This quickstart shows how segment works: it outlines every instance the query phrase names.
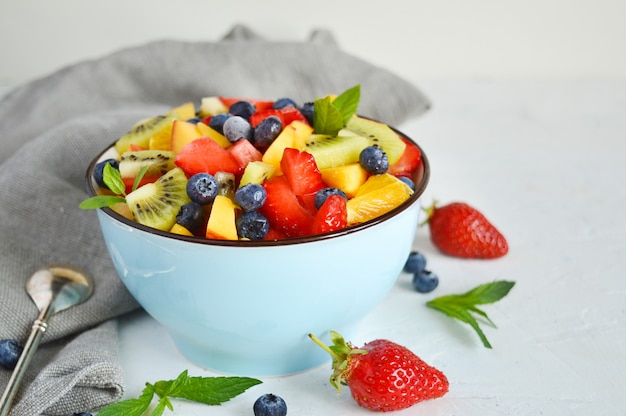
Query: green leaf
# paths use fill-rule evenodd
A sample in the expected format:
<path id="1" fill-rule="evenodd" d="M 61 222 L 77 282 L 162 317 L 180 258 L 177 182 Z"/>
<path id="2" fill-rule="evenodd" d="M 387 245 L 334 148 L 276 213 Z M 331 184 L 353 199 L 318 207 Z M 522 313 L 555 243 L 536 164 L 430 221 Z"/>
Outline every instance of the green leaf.
<path id="1" fill-rule="evenodd" d="M 125 195 L 125 185 L 121 177 L 119 170 L 112 167 L 110 163 L 107 163 L 103 170 L 103 181 L 112 192 L 117 195 Z"/>
<path id="2" fill-rule="evenodd" d="M 342 93 L 333 100 L 329 96 L 315 100 L 314 105 L 314 129 L 317 134 L 326 134 L 334 137 L 345 126 L 347 122 L 356 112 L 360 98 L 360 85 L 356 85 Z"/>
<path id="3" fill-rule="evenodd" d="M 155 384 L 156 392 L 160 395 L 166 392 L 169 397 L 185 399 L 209 405 L 218 405 L 231 399 L 246 391 L 249 388 L 262 382 L 254 378 L 240 377 L 188 377 L 184 372 L 184 377 L 173 381 L 160 381 Z"/>
<path id="4" fill-rule="evenodd" d="M 315 132 L 319 134 L 326 134 L 334 137 L 344 126 L 343 117 L 340 111 L 332 105 L 330 97 L 324 97 L 326 98 L 319 99 L 314 102 L 314 124 Z"/>
<path id="5" fill-rule="evenodd" d="M 95 209 L 113 206 L 118 203 L 122 203 L 125 202 L 125 198 L 119 196 L 113 195 L 100 195 L 89 198 L 85 200 L 80 203 L 79 208 L 87 210 L 88 209 Z"/>
<path id="6" fill-rule="evenodd" d="M 337 108 L 340 112 L 342 116 L 343 120 L 343 126 L 345 126 L 348 121 L 357 111 L 360 99 L 360 85 L 357 85 L 347 90 L 338 96 L 336 98 L 332 103 L 333 106 Z"/>
<path id="7" fill-rule="evenodd" d="M 470 325 L 478 335 L 485 347 L 492 348 L 484 333 L 472 313 L 484 318 L 491 326 L 495 327 L 495 325 L 484 311 L 475 307 L 477 305 L 494 303 L 506 296 L 515 284 L 515 282 L 507 281 L 493 281 L 495 282 L 480 285 L 466 293 L 442 296 L 427 302 L 427 306 L 437 310 L 452 318 L 459 320 Z"/>
<path id="8" fill-rule="evenodd" d="M 141 181 L 148 169 L 148 166 L 144 165 L 140 169 L 135 179 L 132 187 L 132 191 L 134 191 L 138 188 Z"/>
<path id="9" fill-rule="evenodd" d="M 115 403 L 105 407 L 98 412 L 98 416 L 117 416 L 121 415 L 128 416 L 141 416 L 147 409 L 152 401 L 154 390 L 152 386 L 148 384 L 143 390 L 139 398 L 126 400 Z"/>

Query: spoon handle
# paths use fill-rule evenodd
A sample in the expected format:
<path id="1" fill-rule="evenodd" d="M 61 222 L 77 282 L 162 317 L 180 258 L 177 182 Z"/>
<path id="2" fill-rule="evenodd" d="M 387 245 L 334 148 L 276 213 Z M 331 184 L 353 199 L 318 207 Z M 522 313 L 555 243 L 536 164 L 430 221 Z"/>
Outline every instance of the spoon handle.
<path id="1" fill-rule="evenodd" d="M 43 311 L 38 319 L 34 321 L 30 335 L 25 345 L 22 353 L 10 378 L 0 401 L 0 416 L 8 416 L 12 403 L 19 388 L 22 380 L 48 326 L 47 319 L 47 311 Z"/>

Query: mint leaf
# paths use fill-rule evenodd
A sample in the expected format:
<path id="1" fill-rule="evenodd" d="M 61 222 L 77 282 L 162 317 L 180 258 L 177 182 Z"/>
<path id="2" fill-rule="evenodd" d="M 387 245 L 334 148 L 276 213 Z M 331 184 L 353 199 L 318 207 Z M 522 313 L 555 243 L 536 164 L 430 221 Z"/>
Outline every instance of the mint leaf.
<path id="1" fill-rule="evenodd" d="M 242 393 L 252 386 L 262 383 L 259 380 L 245 377 L 188 377 L 185 370 L 175 381 L 160 381 L 155 384 L 155 389 L 158 395 L 165 394 L 170 397 L 185 399 L 209 405 L 218 405 L 231 399 Z"/>
<path id="2" fill-rule="evenodd" d="M 439 297 L 427 302 L 427 306 L 432 308 L 438 310 L 448 316 L 459 320 L 470 325 L 476 332 L 486 348 L 492 348 L 484 333 L 480 327 L 473 313 L 485 319 L 491 326 L 495 327 L 495 325 L 484 311 L 476 307 L 476 305 L 488 304 L 493 303 L 501 299 L 508 294 L 515 284 L 515 282 L 507 281 L 493 281 L 495 282 L 480 285 L 473 289 L 463 294 L 448 295 Z"/>
<path id="3" fill-rule="evenodd" d="M 144 165 L 140 169 L 135 179 L 132 187 L 132 191 L 135 191 L 138 187 L 141 181 L 148 169 L 148 166 Z"/>
<path id="4" fill-rule="evenodd" d="M 142 416 L 149 406 L 152 400 L 154 393 L 153 386 L 148 384 L 143 390 L 139 398 L 125 400 L 109 405 L 98 412 L 98 416 L 117 416 L 121 415 L 130 416 Z"/>
<path id="5" fill-rule="evenodd" d="M 345 126 L 349 119 L 356 113 L 360 99 L 360 85 L 356 85 L 339 95 L 332 103 L 333 106 L 337 108 L 340 112 L 343 118 L 343 126 Z"/>
<path id="6" fill-rule="evenodd" d="M 334 136 L 345 126 L 347 122 L 356 112 L 360 98 L 360 86 L 356 85 L 342 93 L 333 100 L 329 97 L 320 98 L 314 101 L 314 128 L 316 133 Z"/>
<path id="7" fill-rule="evenodd" d="M 103 170 L 103 181 L 112 192 L 117 195 L 125 195 L 125 185 L 121 177 L 119 170 L 112 167 L 110 163 L 107 163 Z"/>
<path id="8" fill-rule="evenodd" d="M 87 210 L 88 209 L 95 209 L 113 206 L 118 203 L 125 202 L 125 198 L 119 196 L 109 195 L 100 195 L 89 198 L 85 200 L 80 203 L 79 208 Z"/>

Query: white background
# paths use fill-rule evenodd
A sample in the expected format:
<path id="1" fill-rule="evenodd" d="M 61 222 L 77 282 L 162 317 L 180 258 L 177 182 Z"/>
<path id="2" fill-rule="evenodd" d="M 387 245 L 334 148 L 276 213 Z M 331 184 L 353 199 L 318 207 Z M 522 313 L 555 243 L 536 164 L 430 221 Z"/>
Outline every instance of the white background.
<path id="1" fill-rule="evenodd" d="M 236 23 L 242 23 L 270 40 L 305 40 L 314 28 L 326 28 L 331 30 L 344 50 L 410 79 L 461 79 L 480 80 L 525 79 L 626 79 L 626 2 L 619 0 L 399 0 L 381 1 L 327 0 L 303 1 L 253 0 L 221 1 L 199 0 L 110 0 L 104 1 L 70 0 L 41 1 L 37 0 L 0 0 L 0 83 L 13 84 L 39 77 L 64 66 L 86 59 L 101 57 L 120 48 L 165 38 L 181 40 L 218 40 Z"/>

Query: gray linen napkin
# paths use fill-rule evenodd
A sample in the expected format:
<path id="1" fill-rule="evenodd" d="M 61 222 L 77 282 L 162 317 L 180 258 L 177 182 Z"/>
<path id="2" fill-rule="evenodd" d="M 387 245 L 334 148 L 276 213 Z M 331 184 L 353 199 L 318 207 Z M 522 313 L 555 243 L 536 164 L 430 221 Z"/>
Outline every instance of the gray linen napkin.
<path id="1" fill-rule="evenodd" d="M 83 267 L 93 274 L 96 286 L 94 294 L 86 303 L 62 312 L 52 318 L 40 350 L 17 397 L 11 416 L 62 415 L 98 408 L 121 397 L 123 393 L 123 374 L 118 360 L 117 329 L 115 318 L 138 307 L 117 276 L 105 248 L 94 212 L 78 210 L 78 205 L 85 197 L 84 174 L 89 161 L 103 148 L 125 132 L 139 119 L 161 113 L 174 106 L 206 96 L 219 95 L 273 99 L 287 96 L 301 103 L 329 93 L 338 93 L 359 83 L 362 90 L 360 113 L 395 124 L 420 115 L 431 105 L 418 88 L 388 71 L 343 52 L 328 31 L 315 31 L 305 42 L 267 41 L 243 26 L 237 25 L 218 42 L 187 42 L 164 40 L 122 50 L 104 57 L 70 66 L 13 90 L 0 103 L 0 338 L 14 338 L 25 341 L 38 311 L 24 290 L 25 279 L 39 266 L 51 262 L 68 262 Z M 4 389 L 10 375 L 9 371 L 0 368 L 0 389 Z"/>

